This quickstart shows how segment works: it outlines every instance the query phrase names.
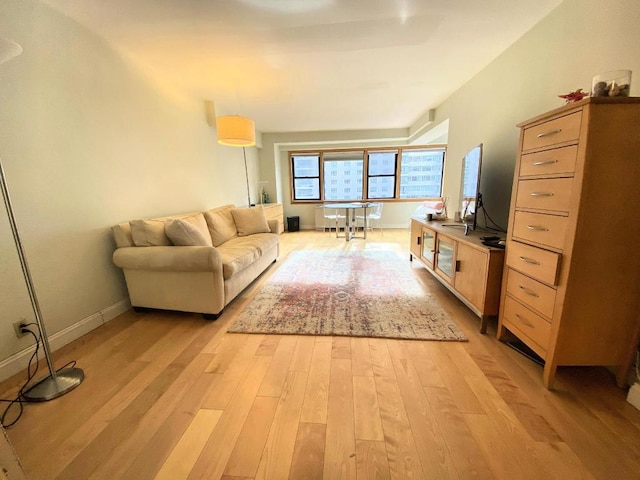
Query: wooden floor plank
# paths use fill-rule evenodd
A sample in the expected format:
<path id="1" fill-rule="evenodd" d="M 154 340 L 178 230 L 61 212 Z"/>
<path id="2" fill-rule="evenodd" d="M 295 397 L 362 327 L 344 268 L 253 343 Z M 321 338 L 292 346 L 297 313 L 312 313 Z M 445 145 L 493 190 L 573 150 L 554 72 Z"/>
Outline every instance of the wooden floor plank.
<path id="1" fill-rule="evenodd" d="M 297 336 L 297 342 L 289 368 L 292 371 L 305 372 L 309 372 L 311 364 L 315 339 L 313 336 Z"/>
<path id="2" fill-rule="evenodd" d="M 405 345 L 401 342 L 388 342 L 390 355 L 393 363 L 399 390 L 415 444 L 425 478 L 458 478 L 458 474 L 445 442 L 445 438 L 435 418 L 440 413 L 431 409 L 426 397 L 416 369 L 411 360 Z"/>
<path id="3" fill-rule="evenodd" d="M 284 336 L 280 341 L 277 349 L 272 358 L 271 364 L 258 393 L 259 396 L 265 396 L 280 397 L 283 387 L 285 383 L 293 355 L 299 338 L 295 336 Z"/>
<path id="4" fill-rule="evenodd" d="M 375 383 L 373 377 L 353 376 L 354 417 L 355 421 L 355 438 L 361 440 L 384 441 L 384 435 L 382 427 Z"/>
<path id="5" fill-rule="evenodd" d="M 333 347 L 332 350 L 332 358 L 351 359 L 351 339 L 347 337 L 333 337 L 332 342 Z"/>
<path id="6" fill-rule="evenodd" d="M 490 480 L 495 478 L 483 456 L 462 415 L 459 411 L 449 391 L 443 387 L 424 387 L 425 395 L 431 409 L 435 413 L 434 417 L 450 453 L 452 461 L 460 478 L 469 478 Z"/>
<path id="7" fill-rule="evenodd" d="M 326 425 L 322 424 L 301 422 L 298 429 L 291 467 L 288 478 L 294 479 L 317 480 L 323 480 L 324 453 L 326 441 Z"/>
<path id="8" fill-rule="evenodd" d="M 262 356 L 256 356 L 248 374 L 235 392 L 228 406 L 224 411 L 211 437 L 204 447 L 200 456 L 188 478 L 217 478 L 221 477 L 252 406 L 256 396 L 269 367 L 271 358 Z"/>
<path id="9" fill-rule="evenodd" d="M 186 430 L 201 407 L 220 374 L 202 373 L 181 400 L 177 406 L 144 447 L 122 477 L 139 480 L 151 480 L 160 469 L 179 440 Z"/>
<path id="10" fill-rule="evenodd" d="M 243 477 L 255 477 L 276 411 L 280 399 L 272 397 L 262 397 L 258 396 L 253 404 L 226 466 L 224 473 L 228 476 Z"/>
<path id="11" fill-rule="evenodd" d="M 180 369 L 179 374 L 167 389 L 161 393 L 151 407 L 142 415 L 129 425 L 130 432 L 126 439 L 120 441 L 110 454 L 106 462 L 94 472 L 93 478 L 100 479 L 122 478 L 123 474 L 132 464 L 143 449 L 145 444 L 150 441 L 154 434 L 159 429 L 179 403 L 190 390 L 193 382 L 200 378 L 207 361 L 211 361 L 208 354 L 198 354 L 190 364 L 180 367 L 171 363 L 170 368 Z M 119 417 L 112 425 L 118 425 Z M 190 358 L 192 352 L 188 352 Z M 128 418 L 124 415 L 123 420 Z"/>
<path id="12" fill-rule="evenodd" d="M 372 369 L 374 373 L 374 376 L 379 377 L 387 376 L 395 378 L 392 362 L 388 350 L 387 344 L 384 339 L 372 338 L 367 341 L 369 341 Z"/>
<path id="13" fill-rule="evenodd" d="M 358 480 L 383 480 L 392 479 L 387 458 L 386 448 L 384 442 L 380 442 L 365 440 L 356 440 L 357 476 Z"/>
<path id="14" fill-rule="evenodd" d="M 331 376 L 329 388 L 326 439 L 323 473 L 325 478 L 338 479 L 356 478 L 354 415 L 354 406 L 351 367 L 351 359 L 333 358 L 331 362 Z"/>
<path id="15" fill-rule="evenodd" d="M 331 363 L 332 344 L 327 342 L 315 342 L 313 349 L 312 360 L 310 368 L 301 417 L 301 422 L 312 423 L 326 423 Z"/>
<path id="16" fill-rule="evenodd" d="M 422 467 L 405 407 L 399 392 L 399 387 L 395 376 L 375 376 L 375 380 L 377 389 L 388 460 L 390 473 L 392 478 L 423 478 Z"/>
<path id="17" fill-rule="evenodd" d="M 253 335 L 245 338 L 243 344 L 237 346 L 238 349 L 233 358 L 233 362 L 225 370 L 224 374 L 219 374 L 218 379 L 209 394 L 202 407 L 209 409 L 224 409 L 227 405 L 235 391 L 246 375 L 253 361 L 253 357 L 262 341 L 262 335 Z M 206 371 L 208 371 L 210 364 Z"/>
<path id="18" fill-rule="evenodd" d="M 203 409 L 198 411 L 192 422 L 158 473 L 155 477 L 156 480 L 174 480 L 186 478 L 193 467 L 204 446 L 218 422 L 222 413 L 222 410 L 209 410 Z"/>
<path id="19" fill-rule="evenodd" d="M 463 413 L 484 413 L 482 406 L 464 379 L 466 378 L 466 370 L 460 370 L 451 359 L 448 353 L 450 345 L 446 345 L 439 342 L 424 342 L 422 345 L 432 357 L 443 381 L 446 387 L 451 393 L 459 409 Z"/>
<path id="20" fill-rule="evenodd" d="M 368 338 L 359 337 L 357 338 L 351 338 L 351 348 L 352 372 L 354 376 L 366 376 L 373 377 L 373 369 Z"/>
<path id="21" fill-rule="evenodd" d="M 270 479 L 287 478 L 292 464 L 296 439 L 302 406 L 307 383 L 307 373 L 290 371 L 287 376 L 269 432 L 255 478 L 260 479 Z"/>

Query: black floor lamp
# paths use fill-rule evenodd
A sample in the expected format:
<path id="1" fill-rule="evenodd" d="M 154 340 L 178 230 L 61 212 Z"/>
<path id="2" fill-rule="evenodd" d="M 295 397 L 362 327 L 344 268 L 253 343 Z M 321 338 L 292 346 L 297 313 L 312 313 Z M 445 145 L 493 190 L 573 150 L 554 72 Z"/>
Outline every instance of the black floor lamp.
<path id="1" fill-rule="evenodd" d="M 24 277 L 36 322 L 38 326 L 49 371 L 49 375 L 36 383 L 23 393 L 24 399 L 30 401 L 47 401 L 63 395 L 79 385 L 84 380 L 84 372 L 78 368 L 63 368 L 56 372 L 50 351 L 50 347 L 37 297 L 17 226 L 11 201 L 7 186 L 5 173 L 0 158 L 0 184 L 5 206 Z M 0 64 L 22 54 L 22 47 L 13 41 L 0 37 Z"/>
<path id="2" fill-rule="evenodd" d="M 250 189 L 245 147 L 255 145 L 255 126 L 253 121 L 247 118 L 235 115 L 225 115 L 216 118 L 216 126 L 218 139 L 218 143 L 229 146 L 242 147 L 243 151 L 248 202 L 249 207 L 252 205 L 250 197 Z"/>

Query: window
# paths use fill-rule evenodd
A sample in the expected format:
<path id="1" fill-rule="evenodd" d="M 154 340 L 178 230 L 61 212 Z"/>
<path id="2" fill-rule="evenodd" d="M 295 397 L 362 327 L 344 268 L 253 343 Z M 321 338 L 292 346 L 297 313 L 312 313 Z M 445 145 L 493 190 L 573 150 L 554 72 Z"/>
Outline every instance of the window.
<path id="1" fill-rule="evenodd" d="M 337 179 L 336 186 L 338 187 L 329 189 L 325 183 L 324 195 L 323 200 L 328 201 L 353 200 L 361 200 L 363 197 L 363 180 L 362 176 L 364 151 L 350 151 L 344 152 L 325 152 L 322 156 L 322 161 L 325 178 L 331 177 Z"/>
<path id="2" fill-rule="evenodd" d="M 395 198 L 396 174 L 396 170 L 398 151 L 381 151 L 368 153 L 368 175 L 367 190 L 369 199 L 376 199 Z"/>
<path id="3" fill-rule="evenodd" d="M 292 160 L 293 200 L 320 200 L 320 154 L 313 155 L 292 155 Z"/>
<path id="4" fill-rule="evenodd" d="M 441 146 L 429 147 L 425 146 L 417 147 L 377 147 L 373 149 L 351 150 L 328 150 L 309 152 L 291 152 L 292 201 L 340 201 L 393 199 L 400 200 L 415 200 L 438 197 L 442 195 L 442 184 L 445 154 L 445 148 Z"/>
<path id="5" fill-rule="evenodd" d="M 399 197 L 402 199 L 417 199 L 433 197 L 439 197 L 441 194 L 445 151 L 442 149 L 437 150 L 427 149 L 406 150 L 402 151 L 400 178 L 400 193 Z"/>

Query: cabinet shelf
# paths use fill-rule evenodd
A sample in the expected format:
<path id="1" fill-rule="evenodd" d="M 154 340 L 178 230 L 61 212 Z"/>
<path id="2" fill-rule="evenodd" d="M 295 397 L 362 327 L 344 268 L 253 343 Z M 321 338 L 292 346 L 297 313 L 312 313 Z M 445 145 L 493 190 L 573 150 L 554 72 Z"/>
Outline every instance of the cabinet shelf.
<path id="1" fill-rule="evenodd" d="M 463 230 L 445 228 L 442 223 L 434 221 L 430 222 L 414 216 L 411 220 L 411 233 L 410 260 L 416 259 L 422 263 L 429 272 L 455 295 L 472 311 L 481 318 L 480 331 L 485 334 L 489 318 L 497 316 L 499 307 L 501 282 L 504 258 L 504 250 L 483 245 L 478 231 L 465 236 Z"/>

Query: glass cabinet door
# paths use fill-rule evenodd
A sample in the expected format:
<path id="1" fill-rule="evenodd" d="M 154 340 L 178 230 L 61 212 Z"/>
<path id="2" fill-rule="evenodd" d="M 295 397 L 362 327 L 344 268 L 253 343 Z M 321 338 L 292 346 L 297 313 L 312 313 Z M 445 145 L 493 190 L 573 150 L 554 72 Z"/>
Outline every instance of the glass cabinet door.
<path id="1" fill-rule="evenodd" d="M 422 229 L 422 241 L 421 243 L 422 247 L 421 256 L 431 269 L 433 267 L 434 256 L 435 248 L 435 232 L 427 229 Z"/>
<path id="2" fill-rule="evenodd" d="M 435 270 L 449 282 L 452 282 L 454 271 L 454 258 L 455 240 L 445 237 L 439 236 L 436 243 L 437 243 L 435 255 Z"/>

